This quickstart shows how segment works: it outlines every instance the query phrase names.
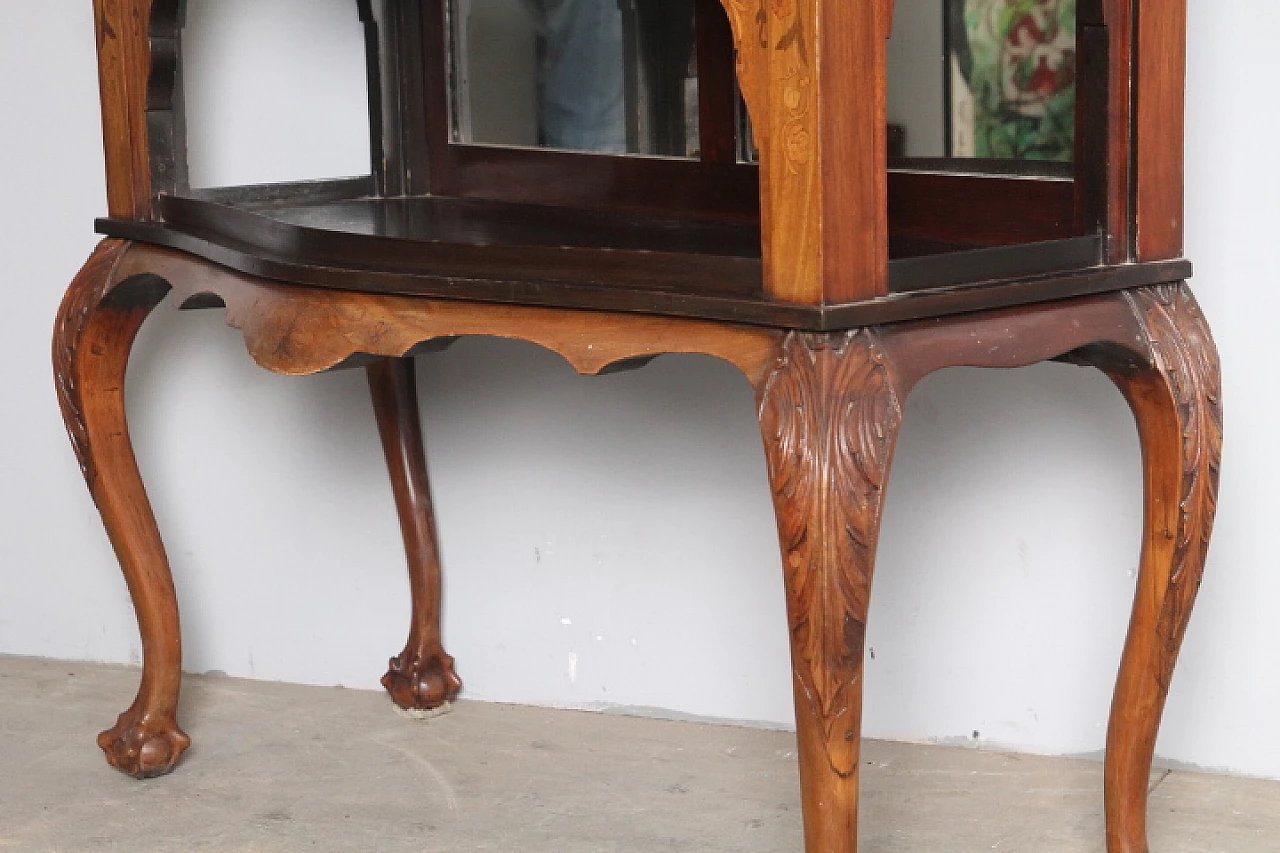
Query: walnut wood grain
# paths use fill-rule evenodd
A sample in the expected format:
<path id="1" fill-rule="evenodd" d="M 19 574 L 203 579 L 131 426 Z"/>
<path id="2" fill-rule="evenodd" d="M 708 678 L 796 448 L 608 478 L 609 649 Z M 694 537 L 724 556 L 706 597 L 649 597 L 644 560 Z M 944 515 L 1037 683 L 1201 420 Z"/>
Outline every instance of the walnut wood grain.
<path id="1" fill-rule="evenodd" d="M 777 515 L 787 596 L 806 844 L 809 853 L 842 853 L 856 850 L 862 701 L 863 650 L 872 576 L 884 497 L 904 400 L 887 364 L 874 329 L 834 335 L 794 333 L 787 338 L 777 365 L 759 391 L 759 412 Z"/>
<path id="2" fill-rule="evenodd" d="M 1135 90 L 1136 115 L 1135 198 L 1136 259 L 1146 261 L 1181 257 L 1183 252 L 1186 19 L 1186 0 L 1145 0 L 1137 6 L 1137 46 Z"/>
<path id="3" fill-rule="evenodd" d="M 876 545 L 892 453 L 907 394 L 925 375 L 950 366 L 1011 368 L 1059 358 L 1101 368 L 1114 380 L 1132 404 L 1142 438 L 1147 497 L 1143 558 L 1129 637 L 1122 660 L 1109 731 L 1105 790 L 1108 853 L 1147 853 L 1145 818 L 1149 773 L 1165 697 L 1203 568 L 1215 508 L 1222 422 L 1217 358 L 1207 326 L 1185 284 L 1052 303 L 831 334 L 792 333 L 781 348 L 772 369 L 758 385 L 761 422 L 777 514 L 787 592 L 807 852 L 855 853 L 857 844 L 858 767 L 864 643 Z"/>
<path id="4" fill-rule="evenodd" d="M 176 724 L 182 646 L 172 577 L 128 437 L 123 390 L 129 351 L 140 324 L 170 289 L 181 306 L 221 304 L 257 363 L 293 375 L 366 364 L 409 559 L 413 614 L 406 651 L 392 662 L 386 686 L 402 707 L 433 707 L 460 687 L 439 637 L 440 572 L 410 355 L 462 334 L 509 337 L 544 345 L 589 375 L 671 352 L 706 353 L 737 365 L 755 386 L 784 558 L 807 853 L 855 853 L 864 641 L 876 546 L 893 451 L 907 396 L 922 376 L 956 365 L 1006 368 L 1059 357 L 1105 370 L 1131 403 L 1142 439 L 1147 496 L 1142 567 L 1113 706 L 1105 771 L 1108 853 L 1146 853 L 1146 784 L 1165 698 L 1201 576 L 1214 513 L 1222 422 L 1217 358 L 1207 326 L 1184 284 L 1072 299 L 1064 296 L 1182 278 L 1186 264 L 1126 264 L 1179 258 L 1182 245 L 1185 0 L 1089 0 L 1079 11 L 1093 52 L 1108 44 L 1106 112 L 1105 211 L 1108 267 L 910 296 L 889 293 L 884 51 L 893 16 L 893 0 L 720 0 L 731 20 L 741 82 L 761 149 L 760 183 L 764 284 L 770 307 L 686 294 L 609 291 L 587 305 L 552 281 L 450 280 L 451 292 L 413 295 L 374 262 L 358 279 L 399 293 L 355 291 L 352 271 L 313 266 L 305 285 L 271 281 L 293 268 L 257 248 L 240 253 L 156 226 L 155 195 L 184 185 L 180 71 L 180 0 L 94 0 L 111 220 L 227 263 L 242 272 L 176 250 L 105 240 L 67 292 L 54 331 L 54 360 L 59 399 L 72 443 L 134 598 L 143 645 L 143 677 L 135 702 L 99 740 L 111 764 L 139 777 L 171 770 L 191 742 Z M 433 159 L 453 149 L 495 162 L 452 164 L 464 185 L 471 167 L 504 184 L 532 187 L 530 157 L 588 161 L 546 152 L 493 154 L 447 144 L 443 90 L 424 78 L 444 44 L 443 17 L 407 0 L 394 6 L 399 30 L 418 33 L 396 49 L 394 33 L 369 32 L 370 43 L 397 55 L 373 93 L 380 186 L 387 191 L 449 190 Z M 751 170 L 733 162 L 726 136 L 713 169 L 695 181 L 651 182 L 652 199 L 743 214 L 754 209 Z M 605 157 L 558 187 L 561 203 L 610 176 Z M 957 215 L 923 233 L 991 226 L 953 221 L 974 206 L 956 204 Z M 1034 299 L 1055 301 L 998 310 L 976 310 Z M 660 311 L 718 317 L 714 320 L 654 316 Z M 947 312 L 946 318 L 868 326 Z M 627 160 L 642 178 L 653 163 Z M 937 216 L 937 198 L 920 209 Z"/>
<path id="5" fill-rule="evenodd" d="M 1146 503 L 1142 561 L 1131 622 L 1113 703 L 1108 736 L 1106 775 L 1108 853 L 1148 853 L 1146 822 L 1149 777 L 1160 720 L 1179 652 L 1203 574 L 1216 509 L 1223 429 L 1220 373 L 1216 348 L 1207 324 L 1189 289 L 1182 285 L 1135 290 L 1124 295 L 1145 338 L 1149 362 L 1135 369 L 1110 367 L 1106 370 L 1129 402 L 1137 422 L 1143 448 Z"/>
<path id="6" fill-rule="evenodd" d="M 148 219 L 151 214 L 151 168 L 147 124 L 147 90 L 151 72 L 149 33 L 153 0 L 94 0 L 107 180 L 108 208 L 112 216 L 130 219 Z"/>
<path id="7" fill-rule="evenodd" d="M 133 776 L 144 777 L 168 773 L 191 743 L 177 724 L 176 714 L 181 674 L 181 645 L 176 597 L 169 565 L 131 446 L 125 412 L 124 382 L 129 353 L 138 329 L 166 291 L 149 277 L 122 279 L 116 273 L 129 247 L 120 241 L 105 241 L 72 283 L 59 310 L 54 331 L 53 358 L 59 402 L 79 462 L 125 576 L 135 608 L 142 640 L 143 676 L 136 699 L 113 728 L 100 734 L 98 742 L 112 765 Z"/>
<path id="8" fill-rule="evenodd" d="M 226 305 L 228 324 L 242 331 L 250 354 L 262 367 L 286 375 L 305 375 L 328 370 L 358 356 L 400 357 L 434 340 L 469 335 L 485 335 L 529 341 L 561 354 L 580 374 L 597 374 L 622 362 L 641 360 L 665 353 L 700 353 L 713 355 L 737 365 L 750 379 L 762 374 L 782 333 L 769 329 L 707 321 L 619 313 L 516 306 L 341 291 L 285 285 L 235 272 L 185 253 L 132 242 L 115 267 L 117 281 L 140 275 L 156 278 L 175 288 L 177 304 L 206 303 L 212 298 Z"/>
<path id="9" fill-rule="evenodd" d="M 1059 358 L 1104 369 L 1130 400 L 1142 437 L 1148 497 L 1142 572 L 1116 694 L 1108 745 L 1106 796 L 1110 853 L 1145 853 L 1146 782 L 1161 712 L 1204 563 L 1216 495 L 1222 421 L 1216 356 L 1207 326 L 1185 285 L 1141 288 L 1098 296 L 832 333 L 785 332 L 716 322 L 318 290 L 253 278 L 178 252 L 106 240 L 69 290 L 54 335 L 59 394 L 70 435 L 135 597 L 144 647 L 144 677 L 137 702 L 101 740 L 111 762 L 136 776 L 166 772 L 189 743 L 175 721 L 180 659 L 176 602 L 164 552 L 134 461 L 124 420 L 123 383 L 129 348 L 139 325 L 170 287 L 181 305 L 222 304 L 257 362 L 281 374 L 304 374 L 378 358 L 368 370 L 410 559 L 414 612 L 409 641 L 388 676 L 388 687 L 401 706 L 421 708 L 443 703 L 459 686 L 439 635 L 439 568 L 411 364 L 404 356 L 431 343 L 467 335 L 493 335 L 531 341 L 561 354 L 581 373 L 597 373 L 669 352 L 707 353 L 737 365 L 757 389 L 759 413 L 777 514 L 787 594 L 808 853 L 854 853 L 856 842 L 864 638 L 877 540 L 893 450 L 907 394 L 925 375 L 949 366 L 1008 368 Z"/>
<path id="10" fill-rule="evenodd" d="M 884 295 L 887 291 L 887 165 L 885 55 L 893 14 L 893 0 L 855 3 L 839 0 L 722 0 L 734 31 L 740 85 L 751 116 L 760 154 L 760 181 L 765 291 L 775 299 L 800 303 L 847 302 Z"/>
<path id="11" fill-rule="evenodd" d="M 442 572 L 422 434 L 413 358 L 380 359 L 367 368 L 377 425 L 388 466 L 408 559 L 411 599 L 411 620 L 409 636 L 402 654 L 392 659 L 382 683 L 398 706 L 407 710 L 432 710 L 454 700 L 463 686 L 454 669 L 454 659 L 444 651 L 441 627 Z"/>
<path id="12" fill-rule="evenodd" d="M 143 645 L 143 678 L 136 701 L 99 740 L 111 765 L 140 778 L 170 771 L 191 743 L 175 720 L 181 676 L 181 645 L 176 597 L 167 558 L 134 458 L 125 416 L 125 372 L 132 343 L 142 322 L 171 289 L 179 305 L 226 305 L 229 324 L 242 330 L 249 351 L 261 365 L 282 374 L 305 375 L 345 364 L 362 356 L 399 357 L 432 341 L 467 335 L 491 335 L 531 341 L 559 353 L 581 373 L 593 374 L 669 352 L 707 353 L 732 362 L 757 382 L 774 356 L 781 333 L 720 323 L 346 293 L 285 286 L 238 274 L 181 253 L 106 239 L 70 287 L 57 317 L 53 347 L 56 387 L 72 444 L 126 577 L 137 614 Z M 459 684 L 438 640 L 439 568 L 411 369 L 405 360 L 374 363 L 369 376 L 410 560 L 415 615 L 405 653 L 392 662 L 387 687 L 403 707 L 432 707 L 456 694 Z"/>

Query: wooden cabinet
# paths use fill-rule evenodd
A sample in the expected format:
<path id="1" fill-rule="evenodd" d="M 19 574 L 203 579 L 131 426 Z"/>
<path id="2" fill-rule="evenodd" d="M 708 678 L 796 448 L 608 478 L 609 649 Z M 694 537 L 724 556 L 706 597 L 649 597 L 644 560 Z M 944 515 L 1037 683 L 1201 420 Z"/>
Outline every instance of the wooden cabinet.
<path id="1" fill-rule="evenodd" d="M 536 94 L 458 86 L 470 77 L 457 0 L 393 0 L 357 3 L 369 44 L 371 168 L 368 179 L 193 191 L 187 186 L 180 82 L 181 2 L 155 0 L 148 28 L 104 45 L 105 93 L 130 109 L 107 117 L 113 205 L 103 233 L 183 248 L 254 273 L 271 257 L 273 278 L 320 285 L 355 268 L 379 267 L 398 275 L 360 288 L 417 295 L 480 296 L 498 289 L 515 301 L 669 313 L 825 330 L 1003 306 L 1181 279 L 1181 136 L 1171 124 L 1181 115 L 1182 76 L 1164 65 L 1181 56 L 1185 11 L 1179 3 L 1148 3 L 1142 28 L 1126 2 L 1052 2 L 1008 39 L 1022 45 L 1075 21 L 1065 54 L 1075 118 L 1071 160 L 887 157 L 886 42 L 893 24 L 892 2 L 671 3 L 688 18 L 674 62 L 660 50 L 648 50 L 678 70 L 668 89 L 692 85 L 696 95 L 671 106 L 680 127 L 697 117 L 695 138 L 633 146 L 631 154 L 548 148 L 544 120 L 522 137 L 472 130 L 472 102 L 503 98 L 488 111 L 536 110 Z M 618 65 L 619 140 L 656 110 L 633 93 L 648 66 L 623 55 L 632 35 L 601 68 Z M 902 0 L 943 12 L 963 7 L 966 0 Z M 943 70 L 959 49 L 944 56 L 908 56 L 910 62 Z M 614 292 L 606 306 L 578 285 L 604 285 Z M 1136 73 L 1143 55 L 1162 65 L 1147 76 Z M 527 2 L 489 2 L 529 16 Z M 556 1 L 563 6 L 603 6 L 596 0 Z M 132 6 L 102 1 L 103 16 Z M 967 0 L 979 12 L 1002 0 Z M 634 14 L 612 8 L 623 30 Z"/>
<path id="2" fill-rule="evenodd" d="M 67 293 L 53 341 L 59 395 L 72 439 L 133 592 L 144 642 L 145 673 L 137 701 L 99 741 L 116 767 L 141 777 L 170 771 L 190 742 L 175 720 L 181 658 L 172 580 L 129 443 L 122 396 L 128 352 L 139 325 L 170 289 L 186 307 L 224 306 L 259 364 L 285 374 L 366 367 L 409 553 L 414 609 L 409 641 L 383 681 L 401 706 L 427 710 L 452 699 L 462 687 L 439 634 L 439 566 L 412 374 L 412 357 L 473 333 L 523 338 L 560 352 L 584 374 L 638 366 L 662 352 L 703 352 L 735 363 L 754 383 L 777 512 L 790 619 L 807 850 L 818 853 L 855 850 L 863 641 L 881 509 L 905 398 L 919 378 L 946 366 L 1016 367 L 1054 358 L 1105 370 L 1132 404 L 1143 443 L 1148 499 L 1142 569 L 1108 737 L 1107 796 L 1109 853 L 1145 852 L 1146 782 L 1163 702 L 1204 563 L 1215 503 L 1221 438 L 1220 380 L 1211 335 L 1185 283 L 1191 268 L 1182 256 L 1182 116 L 1185 3 L 1178 0 L 897 0 L 843 0 L 359 0 L 351 8 L 366 30 L 371 168 L 364 178 L 243 187 L 192 188 L 187 177 L 182 88 L 183 0 L 96 0 L 109 202 L 102 245 Z M 495 9 L 524 17 L 517 72 L 483 26 Z"/>

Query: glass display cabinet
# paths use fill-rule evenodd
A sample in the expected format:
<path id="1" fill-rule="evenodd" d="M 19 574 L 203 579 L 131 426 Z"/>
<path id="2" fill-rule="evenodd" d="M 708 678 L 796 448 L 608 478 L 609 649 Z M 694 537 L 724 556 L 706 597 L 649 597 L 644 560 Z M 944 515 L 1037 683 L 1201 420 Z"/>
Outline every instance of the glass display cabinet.
<path id="1" fill-rule="evenodd" d="M 1105 792 L 1109 853 L 1146 852 L 1146 785 L 1164 699 L 1200 579 L 1213 518 L 1221 440 L 1220 379 L 1211 335 L 1187 286 L 1182 233 L 1185 0 L 547 0 L 356 0 L 366 42 L 370 169 L 364 177 L 201 189 L 188 182 L 182 80 L 184 0 L 95 0 L 108 185 L 104 240 L 69 290 L 57 320 L 53 350 L 60 400 L 74 446 L 131 588 L 143 638 L 144 674 L 137 700 L 99 740 L 113 766 L 139 777 L 169 772 L 190 743 L 175 718 L 181 663 L 177 608 L 168 564 L 129 443 L 122 392 L 129 350 L 140 324 L 168 292 L 182 308 L 223 307 L 260 365 L 283 374 L 366 368 L 408 550 L 413 610 L 409 641 L 383 680 L 398 705 L 429 710 L 453 699 L 462 687 L 439 634 L 440 574 L 413 379 L 413 357 L 471 334 L 525 339 L 559 352 L 584 374 L 637 367 L 663 352 L 706 353 L 738 365 L 755 387 L 778 521 L 790 628 L 807 851 L 839 853 L 856 850 L 863 641 L 883 497 L 906 396 L 921 377 L 946 366 L 1017 367 L 1055 358 L 1104 370 L 1131 403 L 1142 439 L 1147 501 L 1141 569 L 1109 727 Z"/>

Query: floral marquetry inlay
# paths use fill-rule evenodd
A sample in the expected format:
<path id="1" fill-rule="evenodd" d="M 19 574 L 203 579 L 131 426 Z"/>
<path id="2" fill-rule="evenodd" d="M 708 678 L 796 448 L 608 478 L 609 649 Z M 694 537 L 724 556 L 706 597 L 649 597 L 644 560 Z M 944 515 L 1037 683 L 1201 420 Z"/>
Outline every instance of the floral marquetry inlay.
<path id="1" fill-rule="evenodd" d="M 815 82 L 813 63 L 815 56 L 812 29 L 818 5 L 808 0 L 725 0 L 735 34 L 740 82 L 751 115 L 762 159 L 776 147 L 790 175 L 799 175 L 803 167 L 815 159 L 817 112 L 813 89 Z M 778 91 L 779 99 L 776 105 L 770 98 L 770 91 Z M 773 143 L 781 124 L 780 144 Z"/>
<path id="2" fill-rule="evenodd" d="M 739 82 L 748 108 L 759 153 L 765 289 L 773 298 L 804 303 L 841 302 L 883 295 L 887 246 L 882 234 L 887 217 L 885 177 L 885 42 L 892 17 L 892 0 L 722 0 L 734 32 Z"/>
<path id="3" fill-rule="evenodd" d="M 735 36 L 739 80 L 751 119 L 761 167 L 762 217 L 766 239 L 764 250 L 767 285 L 771 292 L 802 302 L 805 290 L 820 289 L 819 244 L 821 225 L 819 110 L 817 94 L 815 29 L 821 0 L 724 0 Z"/>

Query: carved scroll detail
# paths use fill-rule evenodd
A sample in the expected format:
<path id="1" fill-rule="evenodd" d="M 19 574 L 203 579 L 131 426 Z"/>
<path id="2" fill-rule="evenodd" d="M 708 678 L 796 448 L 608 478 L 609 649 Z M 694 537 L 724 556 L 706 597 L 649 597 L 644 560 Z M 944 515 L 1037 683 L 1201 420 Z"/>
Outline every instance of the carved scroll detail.
<path id="1" fill-rule="evenodd" d="M 783 554 L 798 705 L 821 722 L 829 760 L 834 771 L 846 776 L 856 769 L 864 638 L 874 558 L 889 467 L 902 415 L 901 399 L 873 330 L 859 330 L 832 337 L 794 333 L 786 341 L 778 367 L 761 390 L 759 406 Z"/>
<path id="2" fill-rule="evenodd" d="M 1157 628 L 1161 646 L 1160 684 L 1167 690 L 1201 579 L 1216 511 L 1223 433 L 1220 367 L 1217 352 L 1209 327 L 1190 290 L 1183 284 L 1136 289 L 1125 293 L 1133 312 L 1143 329 L 1153 366 L 1162 373 L 1174 398 L 1182 441 L 1182 481 L 1178 529 L 1175 536 L 1174 562 Z"/>
<path id="3" fill-rule="evenodd" d="M 87 329 L 92 312 L 113 286 L 113 269 L 129 244 L 107 240 L 95 251 L 68 290 L 61 304 L 57 315 L 53 340 L 53 362 L 57 396 L 71 442 L 83 474 L 92 491 L 96 481 L 96 471 L 93 463 L 83 404 L 75 370 L 75 358 Z"/>

